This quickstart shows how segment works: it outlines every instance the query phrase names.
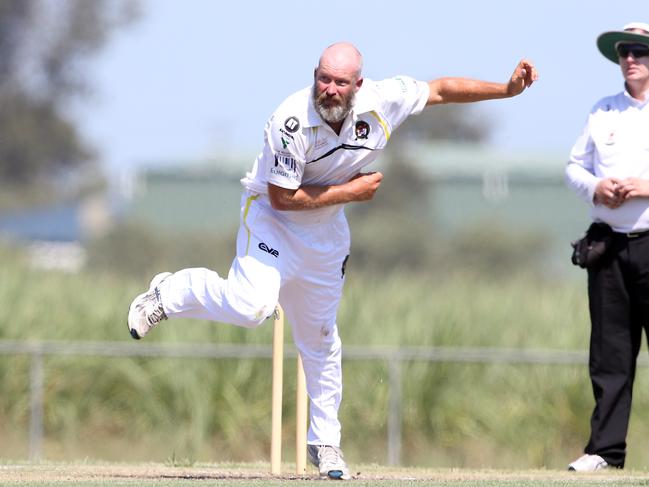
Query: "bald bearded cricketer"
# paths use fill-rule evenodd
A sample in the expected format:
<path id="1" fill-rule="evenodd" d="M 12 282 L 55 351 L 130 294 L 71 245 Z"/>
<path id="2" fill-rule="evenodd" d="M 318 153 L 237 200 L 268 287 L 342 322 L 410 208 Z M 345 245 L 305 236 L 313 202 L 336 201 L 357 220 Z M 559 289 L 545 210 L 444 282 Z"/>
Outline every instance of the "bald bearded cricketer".
<path id="1" fill-rule="evenodd" d="M 192 318 L 232 324 L 244 327 L 257 327 L 271 315 L 279 301 L 292 328 L 293 339 L 303 361 L 310 404 L 310 420 L 307 443 L 309 460 L 318 467 L 321 478 L 345 479 L 351 478 L 340 447 L 341 429 L 338 412 L 342 396 L 341 347 L 336 317 L 345 279 L 345 266 L 349 255 L 350 235 L 343 209 L 347 203 L 372 200 L 384 177 L 378 172 L 364 172 L 385 147 L 396 128 L 410 116 L 420 113 L 426 106 L 449 103 L 463 103 L 512 97 L 521 93 L 539 77 L 534 66 L 529 60 L 521 60 L 505 84 L 462 78 L 442 78 L 426 82 L 402 75 L 376 82 L 362 77 L 362 55 L 353 44 L 342 42 L 325 48 L 314 71 L 313 84 L 291 95 L 276 110 L 265 125 L 263 148 L 251 169 L 242 180 L 244 189 L 241 201 L 240 225 L 236 242 L 236 256 L 226 279 L 205 268 L 184 269 L 174 273 L 164 272 L 153 277 L 148 290 L 136 297 L 129 308 L 128 327 L 133 338 L 139 339 L 165 319 Z"/>

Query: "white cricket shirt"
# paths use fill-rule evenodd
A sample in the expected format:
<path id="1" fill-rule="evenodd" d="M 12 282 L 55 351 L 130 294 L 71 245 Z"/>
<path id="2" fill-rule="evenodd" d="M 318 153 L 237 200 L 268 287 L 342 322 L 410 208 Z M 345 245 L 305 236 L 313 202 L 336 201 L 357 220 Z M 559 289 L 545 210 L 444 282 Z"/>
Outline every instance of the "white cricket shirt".
<path id="1" fill-rule="evenodd" d="M 584 200 L 591 206 L 591 215 L 594 221 L 601 221 L 609 224 L 615 231 L 625 233 L 649 229 L 649 198 L 637 198 L 626 201 L 619 208 L 611 209 L 601 204 L 593 205 L 593 199 L 596 186 L 601 179 L 609 177 L 623 178 L 632 177 L 649 179 L 649 101 L 641 102 L 625 91 L 613 96 L 606 97 L 596 103 L 590 113 L 585 127 L 572 149 L 565 173 L 567 184 Z"/>
<path id="2" fill-rule="evenodd" d="M 315 110 L 312 95 L 312 86 L 302 89 L 286 99 L 273 114 L 266 124 L 264 132 L 264 148 L 257 158 L 252 169 L 241 181 L 244 187 L 252 192 L 266 195 L 268 183 L 288 189 L 296 189 L 302 185 L 337 185 L 348 181 L 377 158 L 380 152 L 386 145 L 393 131 L 409 116 L 421 112 L 425 106 L 429 95 L 429 84 L 404 76 L 400 76 L 378 82 L 366 78 L 356 95 L 353 108 L 344 121 L 340 134 L 336 134 Z M 290 218 L 305 221 L 316 215 L 320 217 L 337 213 L 344 205 L 334 205 L 323 208 L 284 213 Z"/>

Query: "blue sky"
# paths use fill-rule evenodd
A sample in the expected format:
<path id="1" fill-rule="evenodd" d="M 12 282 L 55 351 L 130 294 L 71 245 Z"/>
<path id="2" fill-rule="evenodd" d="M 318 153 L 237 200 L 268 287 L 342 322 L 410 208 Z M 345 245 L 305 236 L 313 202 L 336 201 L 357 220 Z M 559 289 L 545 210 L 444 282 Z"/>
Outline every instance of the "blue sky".
<path id="1" fill-rule="evenodd" d="M 95 93 L 77 112 L 87 138 L 100 150 L 102 164 L 108 173 L 136 167 L 209 159 L 217 162 L 237 155 L 248 168 L 262 145 L 263 125 L 276 106 L 289 94 L 311 83 L 313 69 L 323 48 L 338 39 L 354 42 L 364 55 L 364 76 L 378 80 L 402 73 L 424 80 L 445 76 L 461 76 L 505 82 L 519 59 L 526 56 L 537 65 L 541 78 L 528 92 L 514 99 L 476 103 L 475 116 L 485 116 L 493 122 L 491 145 L 500 150 L 520 152 L 540 151 L 566 157 L 586 118 L 589 109 L 600 97 L 622 90 L 620 69 L 597 52 L 594 39 L 603 31 L 621 29 L 628 21 L 649 21 L 649 5 L 646 0 L 628 0 L 619 4 L 608 0 L 548 0 L 536 2 L 478 1 L 368 0 L 364 2 L 333 0 L 326 2 L 289 1 L 143 0 L 144 14 L 140 22 L 117 34 L 90 67 Z"/>

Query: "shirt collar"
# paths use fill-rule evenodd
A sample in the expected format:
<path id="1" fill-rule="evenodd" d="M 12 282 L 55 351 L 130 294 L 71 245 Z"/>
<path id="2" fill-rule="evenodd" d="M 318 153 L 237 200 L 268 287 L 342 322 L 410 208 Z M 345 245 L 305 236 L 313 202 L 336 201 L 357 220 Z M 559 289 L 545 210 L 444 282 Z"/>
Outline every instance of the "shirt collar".
<path id="1" fill-rule="evenodd" d="M 643 107 L 649 103 L 649 90 L 644 92 L 644 101 L 639 100 L 633 97 L 629 92 L 625 82 L 624 89 L 624 95 L 627 100 L 629 104 L 639 107 Z"/>
<path id="2" fill-rule="evenodd" d="M 313 95 L 313 84 L 308 90 L 308 103 L 307 110 L 305 127 L 315 127 L 325 125 L 325 123 L 319 115 L 315 108 L 314 104 Z"/>
<path id="3" fill-rule="evenodd" d="M 355 103 L 352 111 L 357 115 L 378 110 L 380 107 L 378 96 L 374 90 L 370 89 L 369 85 L 372 81 L 365 79 L 363 84 L 357 93 Z"/>

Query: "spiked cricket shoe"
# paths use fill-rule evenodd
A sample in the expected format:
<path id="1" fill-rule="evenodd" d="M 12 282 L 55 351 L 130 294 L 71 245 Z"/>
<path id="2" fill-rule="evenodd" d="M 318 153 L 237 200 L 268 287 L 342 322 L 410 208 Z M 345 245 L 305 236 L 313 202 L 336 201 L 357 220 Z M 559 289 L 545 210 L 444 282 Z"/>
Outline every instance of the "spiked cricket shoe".
<path id="1" fill-rule="evenodd" d="M 134 299 L 130 306 L 128 314 L 128 326 L 131 336 L 135 339 L 140 339 L 145 335 L 156 325 L 167 318 L 160 300 L 159 291 L 157 287 L 165 278 L 172 274 L 168 272 L 164 272 L 156 275 L 151 281 L 149 288 L 146 292 L 139 295 Z"/>
<path id="2" fill-rule="evenodd" d="M 309 461 L 319 469 L 321 479 L 350 480 L 351 476 L 348 468 L 343 458 L 343 454 L 341 449 L 337 447 L 325 445 L 308 445 L 307 450 Z"/>

